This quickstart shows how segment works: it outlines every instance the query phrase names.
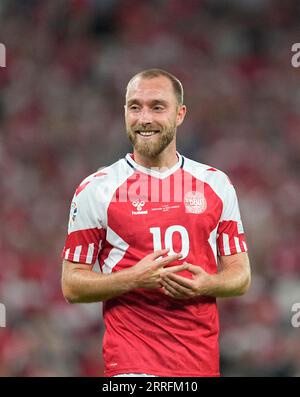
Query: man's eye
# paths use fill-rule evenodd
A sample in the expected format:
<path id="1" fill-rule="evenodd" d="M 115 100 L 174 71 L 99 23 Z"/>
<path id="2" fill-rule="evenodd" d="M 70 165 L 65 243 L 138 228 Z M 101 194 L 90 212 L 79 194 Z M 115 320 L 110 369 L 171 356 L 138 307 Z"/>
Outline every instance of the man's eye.
<path id="1" fill-rule="evenodd" d="M 162 111 L 164 109 L 163 106 L 155 106 L 154 109 L 156 111 Z"/>
<path id="2" fill-rule="evenodd" d="M 136 105 L 132 105 L 128 108 L 131 110 L 135 111 L 139 109 L 140 108 Z"/>

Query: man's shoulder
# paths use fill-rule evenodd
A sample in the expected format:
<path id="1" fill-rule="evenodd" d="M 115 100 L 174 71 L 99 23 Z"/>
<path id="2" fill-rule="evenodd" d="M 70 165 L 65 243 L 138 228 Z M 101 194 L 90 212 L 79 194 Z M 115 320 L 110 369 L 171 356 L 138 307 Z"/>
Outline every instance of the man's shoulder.
<path id="1" fill-rule="evenodd" d="M 99 168 L 96 171 L 89 175 L 81 181 L 75 193 L 76 194 L 80 193 L 83 189 L 87 191 L 98 190 L 99 188 L 104 189 L 111 186 L 112 187 L 119 184 L 121 180 L 126 180 L 129 176 L 131 168 L 126 165 L 126 163 L 123 158 L 108 166 Z"/>
<path id="2" fill-rule="evenodd" d="M 202 183 L 207 184 L 223 201 L 227 197 L 228 193 L 230 193 L 235 190 L 231 181 L 225 172 L 221 171 L 221 170 L 210 165 L 204 164 L 190 159 L 186 159 L 184 169 L 192 175 Z"/>
<path id="3" fill-rule="evenodd" d="M 213 166 L 206 164 L 184 157 L 184 170 L 191 173 L 191 174 L 197 178 L 198 177 L 201 179 L 215 179 L 222 180 L 227 179 L 230 183 L 230 180 L 227 174 L 223 171 Z"/>

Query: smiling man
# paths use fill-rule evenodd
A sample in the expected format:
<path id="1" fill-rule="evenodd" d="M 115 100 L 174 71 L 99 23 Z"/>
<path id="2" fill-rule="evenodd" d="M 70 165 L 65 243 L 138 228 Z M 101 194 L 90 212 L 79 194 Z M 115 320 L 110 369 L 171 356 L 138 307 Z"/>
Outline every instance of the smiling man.
<path id="1" fill-rule="evenodd" d="M 186 116 L 186 108 L 183 104 L 183 88 L 179 80 L 168 72 L 158 69 L 150 69 L 137 74 L 129 81 L 126 93 L 125 116 L 127 134 L 133 146 L 133 152 L 112 165 L 87 177 L 77 189 L 72 201 L 68 234 L 63 252 L 62 288 L 66 300 L 71 303 L 103 302 L 104 320 L 106 329 L 103 342 L 103 353 L 105 364 L 105 375 L 110 376 L 219 376 L 219 326 L 216 298 L 243 295 L 250 286 L 250 269 L 244 233 L 235 190 L 227 176 L 219 170 L 184 157 L 176 151 L 176 132 Z M 98 261 L 101 273 L 93 272 L 93 266 Z"/>
<path id="2" fill-rule="evenodd" d="M 176 128 L 183 122 L 187 108 L 182 104 L 183 100 L 183 91 L 181 83 L 177 79 L 171 80 L 163 75 L 159 75 L 154 78 L 146 78 L 151 76 L 152 71 L 147 71 L 132 78 L 127 86 L 125 114 L 127 134 L 133 146 L 136 158 L 136 162 L 142 165 L 152 167 L 158 166 L 169 167 L 177 163 L 176 148 Z"/>

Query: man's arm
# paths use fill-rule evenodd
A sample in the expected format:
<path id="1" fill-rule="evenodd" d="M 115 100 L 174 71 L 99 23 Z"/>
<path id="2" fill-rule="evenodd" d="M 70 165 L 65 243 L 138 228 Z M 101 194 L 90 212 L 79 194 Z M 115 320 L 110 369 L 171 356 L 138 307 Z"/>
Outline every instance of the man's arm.
<path id="1" fill-rule="evenodd" d="M 217 274 L 209 274 L 203 270 L 200 266 L 189 264 L 187 269 L 192 273 L 192 279 L 185 278 L 175 274 L 166 274 L 162 275 L 162 282 L 165 294 L 176 299 L 186 299 L 203 295 L 217 297 L 229 297 L 243 295 L 249 288 L 251 281 L 251 274 L 249 260 L 247 253 L 244 252 L 233 255 L 223 256 L 219 257 L 220 269 Z"/>
<path id="2" fill-rule="evenodd" d="M 72 262 L 64 260 L 63 264 L 62 279 L 62 288 L 65 299 L 70 303 L 87 303 L 103 301 L 113 298 L 136 288 L 143 288 L 152 289 L 161 287 L 161 275 L 168 272 L 177 272 L 185 269 L 189 266 L 186 264 L 164 268 L 168 264 L 181 258 L 180 254 L 172 255 L 158 259 L 160 257 L 167 254 L 169 250 L 160 250 L 146 256 L 134 266 L 130 268 L 109 274 L 96 273 L 92 269 L 93 265 Z"/>

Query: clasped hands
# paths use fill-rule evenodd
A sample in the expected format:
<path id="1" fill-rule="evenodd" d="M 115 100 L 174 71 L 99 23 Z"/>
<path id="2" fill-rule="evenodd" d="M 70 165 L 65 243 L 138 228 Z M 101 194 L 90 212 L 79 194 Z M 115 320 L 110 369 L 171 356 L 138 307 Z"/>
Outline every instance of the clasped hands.
<path id="1" fill-rule="evenodd" d="M 210 286 L 214 276 L 209 274 L 199 266 L 194 265 L 186 262 L 182 264 L 173 266 L 166 266 L 181 259 L 183 255 L 177 254 L 163 256 L 169 253 L 169 249 L 165 249 L 163 250 L 159 250 L 143 258 L 136 266 L 132 267 L 130 271 L 133 272 L 134 286 L 137 288 L 143 288 L 150 289 L 161 288 L 164 294 L 175 299 L 187 299 L 196 297 L 202 295 L 209 295 Z M 186 270 L 192 274 L 192 278 L 187 278 L 175 273 Z"/>
<path id="2" fill-rule="evenodd" d="M 189 271 L 192 275 L 192 278 L 183 277 L 178 274 L 174 272 L 166 272 L 161 274 L 161 279 L 162 289 L 165 295 L 169 296 L 175 299 L 188 299 L 200 296 L 201 295 L 209 295 L 209 286 L 211 281 L 214 276 L 209 274 L 203 269 L 199 266 L 194 265 L 183 261 L 183 266 L 185 266 L 185 270 Z"/>

